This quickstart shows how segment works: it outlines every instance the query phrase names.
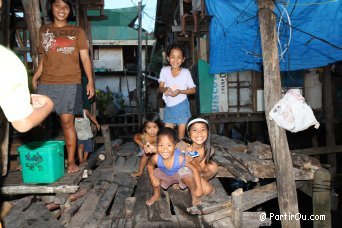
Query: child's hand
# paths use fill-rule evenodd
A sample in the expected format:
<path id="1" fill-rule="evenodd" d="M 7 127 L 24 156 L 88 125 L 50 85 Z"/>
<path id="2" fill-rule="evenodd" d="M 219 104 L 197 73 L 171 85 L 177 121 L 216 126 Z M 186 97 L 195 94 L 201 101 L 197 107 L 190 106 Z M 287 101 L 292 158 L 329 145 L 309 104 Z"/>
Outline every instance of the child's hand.
<path id="1" fill-rule="evenodd" d="M 96 128 L 98 132 L 101 128 L 102 127 L 98 124 L 96 124 Z"/>
<path id="2" fill-rule="evenodd" d="M 195 159 L 187 154 L 185 157 L 186 159 L 186 163 L 190 163 Z"/>
<path id="3" fill-rule="evenodd" d="M 36 94 L 31 94 L 31 100 L 32 106 L 34 109 L 39 108 L 45 105 L 47 101 L 49 98 L 44 95 Z"/>
<path id="4" fill-rule="evenodd" d="M 143 149 L 147 155 L 148 154 L 154 153 L 156 152 L 156 148 L 155 145 L 152 144 L 148 142 L 144 145 Z"/>
<path id="5" fill-rule="evenodd" d="M 151 183 L 153 187 L 159 187 L 160 186 L 160 182 L 159 179 L 153 177 L 153 178 L 150 179 Z"/>
<path id="6" fill-rule="evenodd" d="M 180 92 L 180 90 L 178 89 L 173 91 L 172 90 L 171 96 L 173 97 L 177 96 Z"/>
<path id="7" fill-rule="evenodd" d="M 173 92 L 171 88 L 167 87 L 167 88 L 164 93 L 166 96 L 171 96 L 172 92 Z"/>

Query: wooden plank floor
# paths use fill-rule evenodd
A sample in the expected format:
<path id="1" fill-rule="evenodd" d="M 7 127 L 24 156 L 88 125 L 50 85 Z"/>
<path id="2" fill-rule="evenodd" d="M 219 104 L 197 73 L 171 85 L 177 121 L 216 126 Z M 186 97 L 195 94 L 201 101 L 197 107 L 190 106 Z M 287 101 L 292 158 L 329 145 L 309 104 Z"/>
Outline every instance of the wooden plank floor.
<path id="1" fill-rule="evenodd" d="M 58 206 L 60 207 L 52 213 L 48 211 L 51 215 L 51 219 L 40 221 L 40 227 L 55 227 L 50 225 L 51 221 L 58 221 L 57 225 L 64 227 L 221 227 L 225 220 L 207 223 L 205 216 L 197 216 L 191 215 L 187 212 L 187 208 L 191 206 L 191 197 L 188 190 L 175 190 L 171 187 L 166 191 L 162 191 L 161 199 L 151 206 L 147 206 L 145 202 L 154 193 L 146 171 L 140 178 L 132 178 L 131 173 L 136 170 L 139 163 L 139 159 L 132 150 L 134 148 L 130 143 L 122 145 L 118 152 L 119 156 L 115 156 L 108 158 L 96 168 L 88 178 L 81 181 L 78 186 L 79 190 L 70 196 Z M 207 202 L 220 201 L 229 199 L 218 179 L 214 178 L 212 182 L 216 190 L 215 194 L 208 197 L 202 197 L 202 201 Z M 23 217 L 20 221 L 13 219 L 19 212 L 13 207 L 9 214 L 4 220 L 5 227 L 17 227 L 17 224 L 28 224 L 24 227 L 35 227 L 36 223 L 31 226 L 29 221 L 30 217 Z M 32 211 L 36 212 L 44 209 L 44 217 L 47 213 L 42 201 L 38 200 L 25 206 L 27 211 Z M 71 196 L 82 193 L 84 196 L 73 201 Z M 53 184 L 55 186 L 66 182 L 60 181 Z M 52 194 L 55 198 L 59 194 Z M 54 199 L 55 205 L 58 200 Z"/>

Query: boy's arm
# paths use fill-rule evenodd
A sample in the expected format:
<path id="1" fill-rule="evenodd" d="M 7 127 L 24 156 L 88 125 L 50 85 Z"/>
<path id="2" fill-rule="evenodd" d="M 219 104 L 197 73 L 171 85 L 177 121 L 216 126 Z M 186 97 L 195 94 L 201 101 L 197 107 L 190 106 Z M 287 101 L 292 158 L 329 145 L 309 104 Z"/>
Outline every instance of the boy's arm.
<path id="1" fill-rule="evenodd" d="M 202 190 L 201 177 L 196 167 L 191 163 L 186 163 L 186 166 L 192 170 L 194 176 L 196 187 L 196 193 L 197 197 L 200 197 L 202 194 Z"/>
<path id="2" fill-rule="evenodd" d="M 87 109 L 85 109 L 85 113 L 87 117 L 91 120 L 92 123 L 96 125 L 97 130 L 100 130 L 100 126 L 96 119 L 96 117 L 91 114 Z"/>
<path id="3" fill-rule="evenodd" d="M 155 179 L 153 172 L 154 174 L 155 167 L 157 163 L 156 161 L 157 159 L 158 154 L 156 154 L 152 156 L 148 161 L 147 165 L 147 169 L 150 181 L 153 187 L 158 187 L 160 184 L 159 180 L 156 177 Z"/>
<path id="4" fill-rule="evenodd" d="M 86 88 L 88 97 L 88 99 L 92 98 L 95 94 L 94 81 L 93 82 L 92 72 L 91 63 L 89 55 L 89 50 L 87 49 L 83 49 L 79 51 L 80 53 L 80 58 L 82 62 L 84 70 L 86 74 L 87 80 L 88 78 L 88 83 Z"/>

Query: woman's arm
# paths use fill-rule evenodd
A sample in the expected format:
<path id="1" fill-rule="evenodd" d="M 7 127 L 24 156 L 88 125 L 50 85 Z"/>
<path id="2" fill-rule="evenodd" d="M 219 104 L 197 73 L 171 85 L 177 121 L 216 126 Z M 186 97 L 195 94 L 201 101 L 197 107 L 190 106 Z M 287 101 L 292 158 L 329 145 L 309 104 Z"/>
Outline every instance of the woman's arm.
<path id="1" fill-rule="evenodd" d="M 88 80 L 88 83 L 86 88 L 88 97 L 88 99 L 92 98 L 95 94 L 94 83 L 92 75 L 91 61 L 90 60 L 89 53 L 88 49 L 84 49 L 80 50 L 80 56 L 83 66 L 85 72 Z"/>
<path id="2" fill-rule="evenodd" d="M 32 78 L 32 85 L 34 90 L 37 90 L 38 82 L 38 81 L 41 76 L 43 68 L 43 58 L 40 58 L 38 66 L 35 73 L 34 74 Z"/>

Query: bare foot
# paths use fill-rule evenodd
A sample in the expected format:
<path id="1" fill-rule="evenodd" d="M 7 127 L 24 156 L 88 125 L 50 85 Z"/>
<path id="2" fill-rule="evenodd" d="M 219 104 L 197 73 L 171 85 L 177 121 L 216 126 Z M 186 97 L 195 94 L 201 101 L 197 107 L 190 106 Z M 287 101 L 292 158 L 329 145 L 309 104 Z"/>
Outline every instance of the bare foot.
<path id="1" fill-rule="evenodd" d="M 178 36 L 186 36 L 188 34 L 184 31 L 181 32 L 181 34 L 180 32 Z"/>
<path id="2" fill-rule="evenodd" d="M 160 199 L 160 195 L 154 195 L 146 201 L 146 205 L 150 206 Z"/>
<path id="3" fill-rule="evenodd" d="M 196 206 L 201 203 L 200 198 L 193 196 L 192 197 L 192 206 Z"/>
<path id="4" fill-rule="evenodd" d="M 180 188 L 179 184 L 173 184 L 172 188 L 173 186 L 173 189 L 177 190 L 181 189 Z"/>
<path id="5" fill-rule="evenodd" d="M 68 166 L 67 167 L 68 173 L 74 173 L 79 171 L 80 170 L 78 166 L 76 165 L 75 161 L 70 161 L 72 162 L 68 162 Z"/>
<path id="6" fill-rule="evenodd" d="M 130 176 L 135 177 L 139 177 L 143 174 L 139 172 L 135 172 L 130 174 L 132 175 Z"/>

